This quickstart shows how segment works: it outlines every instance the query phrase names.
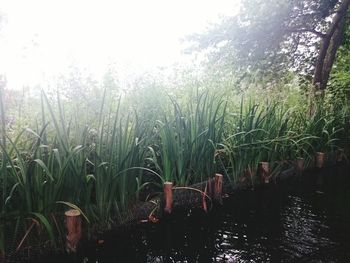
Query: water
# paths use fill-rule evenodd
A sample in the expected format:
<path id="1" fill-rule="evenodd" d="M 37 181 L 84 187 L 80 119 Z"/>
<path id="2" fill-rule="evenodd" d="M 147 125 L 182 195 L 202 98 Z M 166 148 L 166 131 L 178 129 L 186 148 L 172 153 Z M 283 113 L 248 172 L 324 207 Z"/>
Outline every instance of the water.
<path id="1" fill-rule="evenodd" d="M 181 211 L 158 224 L 147 224 L 110 234 L 105 237 L 105 242 L 97 247 L 90 247 L 84 252 L 85 262 L 350 262 L 350 175 L 346 174 L 344 166 L 341 177 L 339 169 L 334 168 L 317 175 L 313 174 L 304 175 L 303 182 L 293 180 L 278 186 L 273 185 L 258 191 L 246 191 L 235 195 L 224 201 L 224 206 L 213 211 L 208 215 L 198 210 L 189 212 Z"/>

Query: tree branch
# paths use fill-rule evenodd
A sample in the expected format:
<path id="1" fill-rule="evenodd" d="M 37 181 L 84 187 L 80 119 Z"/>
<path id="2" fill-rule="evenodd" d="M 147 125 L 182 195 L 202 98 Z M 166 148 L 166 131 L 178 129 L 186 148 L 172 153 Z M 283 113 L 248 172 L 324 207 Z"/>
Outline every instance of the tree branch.
<path id="1" fill-rule="evenodd" d="M 350 5 L 350 0 L 344 0 L 339 2 L 339 7 L 336 13 L 326 34 L 326 36 L 322 41 L 315 67 L 313 82 L 316 90 L 325 88 L 329 77 L 329 73 L 334 62 L 335 53 L 339 46 L 341 37 L 344 33 L 344 28 L 346 20 L 347 11 Z"/>
<path id="2" fill-rule="evenodd" d="M 302 28 L 290 28 L 286 30 L 287 32 L 292 33 L 303 33 L 308 32 L 313 34 L 321 38 L 325 38 L 326 36 L 327 35 L 323 33 L 314 29 Z"/>

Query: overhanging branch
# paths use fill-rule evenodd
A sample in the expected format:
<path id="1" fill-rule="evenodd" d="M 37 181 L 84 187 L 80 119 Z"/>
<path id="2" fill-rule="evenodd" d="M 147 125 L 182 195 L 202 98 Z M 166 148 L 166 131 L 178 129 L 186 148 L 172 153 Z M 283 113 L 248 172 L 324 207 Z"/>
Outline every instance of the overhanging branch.
<path id="1" fill-rule="evenodd" d="M 321 38 L 325 38 L 326 36 L 327 35 L 323 33 L 314 29 L 304 28 L 290 28 L 286 30 L 289 33 L 311 33 Z"/>

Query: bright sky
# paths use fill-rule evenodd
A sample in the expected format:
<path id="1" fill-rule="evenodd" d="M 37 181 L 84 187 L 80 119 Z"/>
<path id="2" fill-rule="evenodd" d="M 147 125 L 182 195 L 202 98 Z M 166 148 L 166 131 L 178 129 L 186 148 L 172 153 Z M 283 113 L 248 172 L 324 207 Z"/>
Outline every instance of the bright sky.
<path id="1" fill-rule="evenodd" d="M 99 77 L 112 65 L 116 68 L 120 76 L 125 76 L 153 69 L 159 66 L 168 66 L 183 59 L 181 42 L 181 38 L 191 33 L 204 31 L 210 23 L 217 21 L 221 15 L 231 15 L 238 11 L 239 0 L 123 0 L 98 0 L 94 1 L 84 0 L 3 0 L 0 8 L 0 12 L 5 15 L 6 21 L 0 29 L 0 74 L 6 74 L 9 88 L 21 88 L 24 84 L 34 85 L 39 83 L 43 84 L 47 80 L 60 73 L 66 72 L 70 65 L 76 64 Z"/>

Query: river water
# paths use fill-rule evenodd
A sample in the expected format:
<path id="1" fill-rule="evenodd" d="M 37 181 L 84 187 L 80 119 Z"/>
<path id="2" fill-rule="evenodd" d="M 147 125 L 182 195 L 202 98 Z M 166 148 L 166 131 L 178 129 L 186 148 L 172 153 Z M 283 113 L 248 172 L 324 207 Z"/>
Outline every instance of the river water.
<path id="1" fill-rule="evenodd" d="M 224 200 L 224 205 L 219 207 L 207 214 L 199 210 L 190 211 L 181 211 L 157 224 L 147 224 L 108 234 L 103 244 L 86 249 L 79 261 L 88 262 L 225 262 L 350 262 L 350 174 L 344 165 L 343 168 L 331 168 L 317 172 L 305 174 L 297 180 L 289 180 L 277 185 L 272 184 L 256 191 L 244 191 Z"/>
<path id="2" fill-rule="evenodd" d="M 320 171 L 316 173 L 303 175 L 299 180 L 290 180 L 278 185 L 272 185 L 256 191 L 244 191 L 224 200 L 224 205 L 219 207 L 207 214 L 199 210 L 190 211 L 181 211 L 157 224 L 147 224 L 142 226 L 113 233 L 106 237 L 105 242 L 96 248 L 87 252 L 85 262 L 350 262 L 350 182 L 346 167 L 341 172 L 336 168 Z"/>

